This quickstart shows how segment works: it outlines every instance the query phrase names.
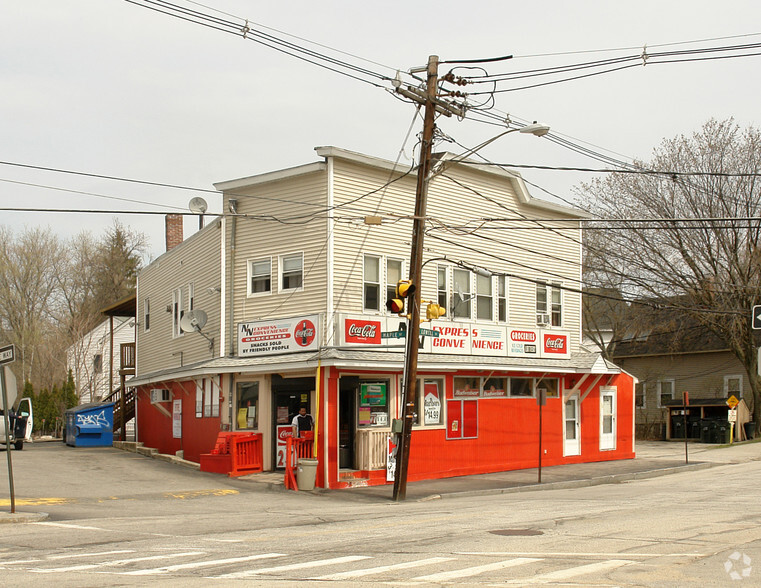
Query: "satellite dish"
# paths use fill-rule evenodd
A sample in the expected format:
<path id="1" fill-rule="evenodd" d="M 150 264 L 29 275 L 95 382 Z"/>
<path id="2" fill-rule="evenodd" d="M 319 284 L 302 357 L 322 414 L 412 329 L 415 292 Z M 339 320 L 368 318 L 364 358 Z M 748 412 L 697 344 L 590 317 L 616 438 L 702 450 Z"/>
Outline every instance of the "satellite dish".
<path id="1" fill-rule="evenodd" d="M 205 325 L 208 319 L 207 314 L 201 310 L 192 310 L 186 312 L 180 320 L 180 326 L 183 332 L 200 332 Z"/>
<path id="2" fill-rule="evenodd" d="M 189 210 L 193 213 L 203 215 L 208 208 L 207 202 L 201 197 L 195 197 L 190 200 L 189 205 Z"/>

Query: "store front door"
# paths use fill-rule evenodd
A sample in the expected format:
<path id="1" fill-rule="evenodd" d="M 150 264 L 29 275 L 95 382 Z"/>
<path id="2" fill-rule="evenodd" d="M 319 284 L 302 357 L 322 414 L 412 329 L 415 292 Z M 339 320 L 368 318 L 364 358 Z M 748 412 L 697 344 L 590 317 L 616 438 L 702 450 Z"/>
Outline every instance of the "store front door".
<path id="1" fill-rule="evenodd" d="M 314 378 L 285 378 L 275 375 L 272 380 L 273 408 L 272 412 L 274 441 L 273 446 L 275 467 L 279 469 L 285 468 L 285 458 L 286 440 L 292 433 L 292 421 L 302 407 L 306 408 L 308 414 L 312 414 L 311 401 L 315 385 Z"/>
<path id="2" fill-rule="evenodd" d="M 339 426 L 339 468 L 346 469 L 355 469 L 355 440 L 357 405 L 357 399 L 359 392 L 359 378 L 352 376 L 344 376 L 340 378 L 339 395 L 339 412 L 338 416 Z"/>

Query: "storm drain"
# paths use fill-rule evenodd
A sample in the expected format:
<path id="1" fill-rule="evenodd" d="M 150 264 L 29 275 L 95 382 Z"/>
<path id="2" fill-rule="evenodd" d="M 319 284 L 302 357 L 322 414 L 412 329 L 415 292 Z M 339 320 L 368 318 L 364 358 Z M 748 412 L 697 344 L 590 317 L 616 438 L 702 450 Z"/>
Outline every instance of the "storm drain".
<path id="1" fill-rule="evenodd" d="M 488 532 L 491 534 L 503 536 L 534 536 L 543 534 L 543 531 L 538 530 L 534 529 L 505 529 L 501 530 L 493 530 Z"/>

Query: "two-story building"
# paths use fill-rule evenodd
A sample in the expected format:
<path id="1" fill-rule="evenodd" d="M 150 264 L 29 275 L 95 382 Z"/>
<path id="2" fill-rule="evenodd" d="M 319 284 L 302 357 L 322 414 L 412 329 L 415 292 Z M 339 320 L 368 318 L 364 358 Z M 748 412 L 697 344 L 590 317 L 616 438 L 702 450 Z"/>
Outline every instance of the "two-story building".
<path id="1" fill-rule="evenodd" d="M 406 320 L 386 310 L 398 280 L 407 278 L 416 175 L 387 161 L 331 147 L 319 147 L 315 163 L 216 184 L 223 196 L 223 215 L 143 269 L 138 278 L 137 377 L 137 440 L 168 454 L 182 450 L 186 459 L 197 460 L 212 448 L 219 430 L 261 432 L 265 471 L 283 466 L 283 436 L 299 408 L 305 406 L 315 418 L 319 486 L 337 488 L 354 483 L 384 483 L 392 421 L 399 418 Z M 413 480 L 536 467 L 541 450 L 544 465 L 634 458 L 633 379 L 598 355 L 581 350 L 581 232 L 579 211 L 531 198 L 519 174 L 505 169 L 452 162 L 430 183 L 421 299 L 441 304 L 447 315 L 423 325 L 418 364 L 419 380 L 408 475 Z M 537 425 L 543 410 L 542 448 Z"/>

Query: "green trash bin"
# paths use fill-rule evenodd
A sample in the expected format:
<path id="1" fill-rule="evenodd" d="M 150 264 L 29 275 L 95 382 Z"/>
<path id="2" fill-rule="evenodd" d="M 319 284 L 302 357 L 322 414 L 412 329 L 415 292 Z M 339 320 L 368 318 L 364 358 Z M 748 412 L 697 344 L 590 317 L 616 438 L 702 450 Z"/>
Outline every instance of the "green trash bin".
<path id="1" fill-rule="evenodd" d="M 675 419 L 672 422 L 672 438 L 676 439 L 680 439 L 684 437 L 684 432 L 683 421 Z"/>
<path id="2" fill-rule="evenodd" d="M 717 420 L 711 420 L 709 427 L 709 438 L 708 442 L 714 444 L 718 443 L 718 433 L 719 425 Z"/>
<path id="3" fill-rule="evenodd" d="M 716 421 L 717 427 L 717 434 L 716 443 L 723 444 L 729 444 L 731 441 L 731 435 L 732 429 L 731 425 L 728 421 L 722 420 Z"/>
<path id="4" fill-rule="evenodd" d="M 703 443 L 711 443 L 710 439 L 711 421 L 710 419 L 701 419 L 700 424 L 700 441 Z"/>

